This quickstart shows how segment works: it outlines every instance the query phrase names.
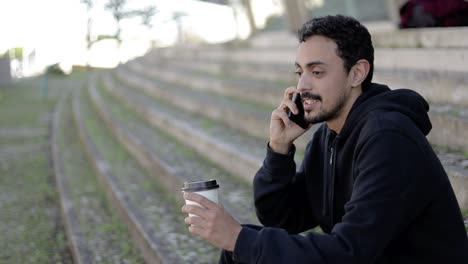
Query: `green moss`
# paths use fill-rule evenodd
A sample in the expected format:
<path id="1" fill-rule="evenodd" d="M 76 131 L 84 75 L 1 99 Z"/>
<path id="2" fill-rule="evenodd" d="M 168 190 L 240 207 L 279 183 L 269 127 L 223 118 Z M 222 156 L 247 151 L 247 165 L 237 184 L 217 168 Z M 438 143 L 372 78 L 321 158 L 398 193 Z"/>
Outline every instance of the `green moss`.
<path id="1" fill-rule="evenodd" d="M 21 158 L 15 150 L 16 147 L 23 148 L 31 144 L 47 143 L 47 135 L 41 135 L 30 137 L 14 136 L 0 137 L 0 149 L 7 159 L 0 162 L 0 220 L 0 232 L 2 236 L 0 243 L 0 263 L 71 263 L 71 259 L 66 257 L 67 246 L 63 229 L 59 228 L 57 224 L 57 218 L 59 213 L 57 193 L 53 182 L 48 159 L 48 148 L 32 148 L 30 152 L 21 153 Z M 49 122 L 47 118 L 53 109 L 57 93 L 46 99 L 42 98 L 38 89 L 39 83 L 37 79 L 26 79 L 14 83 L 7 87 L 1 87 L 0 104 L 0 121 L 1 127 L 14 128 L 38 128 L 47 131 Z M 57 87 L 53 78 L 51 89 L 57 92 Z"/>
<path id="2" fill-rule="evenodd" d="M 74 125 L 70 109 L 68 109 L 68 117 L 63 121 L 66 121 L 61 130 L 62 140 L 60 145 L 62 149 L 69 152 L 69 160 L 65 160 L 64 165 L 64 175 L 74 175 L 68 178 L 70 186 L 73 186 L 72 190 L 72 198 L 77 211 L 82 208 L 81 202 L 84 197 L 89 200 L 86 210 L 97 210 L 102 222 L 95 224 L 91 223 L 86 214 L 80 214 L 79 217 L 81 223 L 86 230 L 86 234 L 89 240 L 95 239 L 97 233 L 101 239 L 105 239 L 109 248 L 109 252 L 117 252 L 119 259 L 127 261 L 131 263 L 142 263 L 144 262 L 138 250 L 129 238 L 131 235 L 126 225 L 118 216 L 110 201 L 106 195 L 106 193 L 97 180 L 97 176 L 89 163 L 85 154 L 85 150 L 79 140 L 78 129 Z M 111 263 L 110 259 L 105 259 L 103 263 Z M 72 105 L 70 101 L 67 105 Z"/>
<path id="3" fill-rule="evenodd" d="M 468 209 L 462 209 L 461 211 L 464 218 L 468 218 Z"/>

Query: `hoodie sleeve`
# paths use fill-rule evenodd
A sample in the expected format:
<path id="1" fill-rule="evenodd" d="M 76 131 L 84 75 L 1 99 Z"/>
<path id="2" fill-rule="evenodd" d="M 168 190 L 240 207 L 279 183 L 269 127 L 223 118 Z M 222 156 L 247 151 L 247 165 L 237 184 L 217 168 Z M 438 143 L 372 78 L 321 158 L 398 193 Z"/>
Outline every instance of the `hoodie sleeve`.
<path id="1" fill-rule="evenodd" d="M 428 201 L 428 192 L 432 192 L 424 184 L 422 177 L 425 173 L 425 158 L 417 144 L 408 137 L 396 131 L 382 131 L 374 134 L 359 146 L 359 152 L 355 159 L 354 173 L 356 177 L 351 198 L 345 205 L 345 214 L 340 223 L 336 224 L 330 234 L 322 234 L 310 232 L 305 235 L 292 235 L 284 230 L 277 228 L 265 228 L 258 230 L 243 228 L 237 240 L 234 252 L 235 259 L 243 263 L 293 263 L 297 264 L 306 263 L 331 263 L 362 264 L 375 262 L 392 239 L 408 225 L 411 220 Z"/>
<path id="2" fill-rule="evenodd" d="M 260 222 L 266 226 L 283 228 L 292 233 L 299 233 L 314 227 L 317 225 L 312 215 L 308 201 L 305 197 L 306 189 L 304 170 L 302 166 L 296 173 L 296 165 L 294 161 L 295 148 L 294 144 L 288 155 L 276 153 L 268 146 L 267 153 L 263 165 L 257 173 L 254 179 L 254 192 L 256 213 Z"/>

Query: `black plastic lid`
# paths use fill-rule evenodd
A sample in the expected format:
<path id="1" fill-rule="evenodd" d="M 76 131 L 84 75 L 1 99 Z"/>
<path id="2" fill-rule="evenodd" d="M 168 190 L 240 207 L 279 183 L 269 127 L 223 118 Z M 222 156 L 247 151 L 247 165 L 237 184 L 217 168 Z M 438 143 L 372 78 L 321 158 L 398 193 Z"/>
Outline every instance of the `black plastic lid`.
<path id="1" fill-rule="evenodd" d="M 216 181 L 217 180 L 211 179 L 210 180 L 202 181 L 194 181 L 184 182 L 184 186 L 182 189 L 182 191 L 187 192 L 194 192 L 208 190 L 219 188 L 219 186 Z"/>

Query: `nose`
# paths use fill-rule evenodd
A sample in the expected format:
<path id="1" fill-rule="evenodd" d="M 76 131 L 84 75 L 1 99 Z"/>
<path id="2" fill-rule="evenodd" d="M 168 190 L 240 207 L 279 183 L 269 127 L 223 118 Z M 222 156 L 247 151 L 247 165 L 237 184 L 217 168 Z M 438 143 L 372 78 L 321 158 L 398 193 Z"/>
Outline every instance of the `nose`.
<path id="1" fill-rule="evenodd" d="M 299 78 L 297 85 L 297 90 L 298 88 L 299 92 L 310 91 L 312 88 L 312 81 L 311 79 L 305 71 Z"/>

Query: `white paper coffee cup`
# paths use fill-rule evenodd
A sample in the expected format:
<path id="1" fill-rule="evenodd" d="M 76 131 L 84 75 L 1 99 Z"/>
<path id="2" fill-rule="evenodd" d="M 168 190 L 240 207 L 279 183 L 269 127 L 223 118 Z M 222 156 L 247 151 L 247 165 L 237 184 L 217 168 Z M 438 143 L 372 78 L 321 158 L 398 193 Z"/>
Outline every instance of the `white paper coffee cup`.
<path id="1" fill-rule="evenodd" d="M 195 181 L 189 181 L 184 183 L 184 187 L 182 189 L 183 192 L 189 192 L 196 193 L 203 196 L 208 199 L 216 203 L 218 203 L 218 192 L 219 186 L 216 181 L 217 180 L 209 179 L 211 180 Z M 187 204 L 191 204 L 196 205 L 202 207 L 201 205 L 195 202 L 189 200 L 185 200 L 186 205 Z M 194 216 L 193 214 L 189 214 L 189 216 Z"/>

